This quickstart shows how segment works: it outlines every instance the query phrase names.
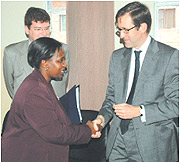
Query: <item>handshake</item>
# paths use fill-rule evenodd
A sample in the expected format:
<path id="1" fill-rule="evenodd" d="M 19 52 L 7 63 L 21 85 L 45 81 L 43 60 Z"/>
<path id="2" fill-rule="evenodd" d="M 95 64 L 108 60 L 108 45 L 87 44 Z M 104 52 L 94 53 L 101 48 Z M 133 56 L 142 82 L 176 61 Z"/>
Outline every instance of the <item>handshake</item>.
<path id="1" fill-rule="evenodd" d="M 93 121 L 89 121 L 85 124 L 88 125 L 90 128 L 92 133 L 91 137 L 94 138 L 99 138 L 101 136 L 101 132 L 104 124 L 104 117 L 102 115 L 98 115 L 96 119 Z"/>

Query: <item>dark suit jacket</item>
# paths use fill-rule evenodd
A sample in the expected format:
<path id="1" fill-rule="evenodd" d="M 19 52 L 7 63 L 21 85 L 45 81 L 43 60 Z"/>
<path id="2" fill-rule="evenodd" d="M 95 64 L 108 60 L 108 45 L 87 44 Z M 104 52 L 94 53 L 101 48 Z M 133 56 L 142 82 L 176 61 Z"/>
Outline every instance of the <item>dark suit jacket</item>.
<path id="1" fill-rule="evenodd" d="M 71 122 L 62 106 L 58 101 L 56 96 L 50 83 L 47 83 L 42 74 L 36 68 L 23 82 L 16 94 L 11 107 L 6 129 L 2 137 L 2 161 L 5 162 L 68 162 L 69 144 L 80 144 L 89 142 L 91 135 L 91 131 L 89 127 L 85 125 L 80 125 L 72 126 Z"/>
<path id="2" fill-rule="evenodd" d="M 137 82 L 133 100 L 132 105 L 145 105 L 146 122 L 143 123 L 139 117 L 133 118 L 133 123 L 134 129 L 136 136 L 135 136 L 140 153 L 144 162 L 173 162 L 177 161 L 178 155 L 177 132 L 177 128 L 172 119 L 179 116 L 179 51 L 171 47 L 151 39 L 151 42 L 147 50 L 139 75 Z M 109 74 L 109 83 L 107 90 L 106 98 L 101 109 L 99 113 L 105 117 L 105 124 L 109 122 L 113 118 L 110 129 L 107 144 L 107 158 L 109 157 L 117 135 L 121 120 L 120 118 L 116 116 L 112 108 L 113 103 L 114 104 L 126 103 L 126 97 L 128 86 L 129 68 L 131 56 L 131 49 L 122 48 L 113 52 L 111 58 Z"/>

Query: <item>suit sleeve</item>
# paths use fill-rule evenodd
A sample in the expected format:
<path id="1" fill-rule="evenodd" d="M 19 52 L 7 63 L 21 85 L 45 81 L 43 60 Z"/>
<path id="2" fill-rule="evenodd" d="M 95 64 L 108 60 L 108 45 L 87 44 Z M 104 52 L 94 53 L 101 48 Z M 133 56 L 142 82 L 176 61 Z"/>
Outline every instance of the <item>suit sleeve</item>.
<path id="1" fill-rule="evenodd" d="M 168 61 L 168 63 L 165 70 L 164 79 L 163 86 L 162 84 L 163 92 L 163 98 L 161 101 L 152 103 L 145 105 L 146 120 L 146 124 L 150 124 L 152 123 L 170 119 L 175 118 L 179 116 L 179 52 L 178 50 L 174 50 L 174 51 L 171 55 Z M 162 94 L 158 94 L 161 95 L 162 95 Z"/>
<path id="2" fill-rule="evenodd" d="M 67 74 L 66 72 L 63 78 L 63 79 L 65 83 L 65 91 L 67 89 L 69 76 L 69 64 L 70 58 L 69 53 L 69 49 L 68 45 L 64 44 L 63 45 L 63 49 L 65 53 L 65 61 L 67 65 Z"/>
<path id="3" fill-rule="evenodd" d="M 88 126 L 84 125 L 76 125 L 74 126 L 69 123 L 67 118 L 68 118 L 66 114 L 60 109 L 62 109 L 59 104 L 57 104 L 53 103 L 53 99 L 52 98 L 47 91 L 41 88 L 36 88 L 29 94 L 24 106 L 24 114 L 27 121 L 32 129 L 34 129 L 41 138 L 50 143 L 58 144 L 63 145 L 77 144 L 88 143 L 91 138 L 91 130 Z"/>
<path id="4" fill-rule="evenodd" d="M 112 107 L 112 106 L 115 102 L 114 99 L 115 101 L 114 96 L 114 75 L 115 75 L 114 73 L 115 69 L 114 71 L 114 66 L 113 55 L 112 55 L 110 60 L 109 71 L 109 82 L 106 92 L 106 97 L 102 105 L 102 107 L 99 113 L 99 115 L 101 115 L 105 118 L 105 122 L 104 125 L 106 125 L 113 117 L 113 115 L 115 115 L 113 110 Z"/>
<path id="5" fill-rule="evenodd" d="M 9 48 L 6 47 L 4 51 L 3 62 L 3 71 L 5 83 L 7 90 L 11 98 L 15 97 L 14 96 L 14 83 L 13 70 L 13 66 L 14 64 L 13 59 L 14 58 L 10 57 L 10 53 Z"/>
<path id="6" fill-rule="evenodd" d="M 62 47 L 65 54 L 65 59 L 67 66 L 67 71 L 64 75 L 62 79 L 60 79 L 56 78 L 54 82 L 53 80 L 51 83 L 57 96 L 58 97 L 60 98 L 62 96 L 66 93 L 68 84 L 69 74 L 69 49 L 67 45 L 65 44 L 64 43 Z"/>

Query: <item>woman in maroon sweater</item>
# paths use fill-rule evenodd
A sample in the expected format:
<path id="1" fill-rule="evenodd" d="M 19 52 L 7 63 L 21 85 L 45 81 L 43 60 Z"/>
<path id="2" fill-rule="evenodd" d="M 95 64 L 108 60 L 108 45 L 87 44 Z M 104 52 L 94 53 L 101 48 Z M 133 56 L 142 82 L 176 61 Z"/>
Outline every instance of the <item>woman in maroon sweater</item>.
<path id="1" fill-rule="evenodd" d="M 58 100 L 50 83 L 53 78 L 62 78 L 66 68 L 65 56 L 62 47 L 61 43 L 51 38 L 40 38 L 31 43 L 28 53 L 28 62 L 35 70 L 23 81 L 16 94 L 12 103 L 7 123 L 7 125 L 2 137 L 2 162 L 68 162 L 69 145 L 74 144 L 79 144 L 88 143 L 91 138 L 93 130 L 92 122 L 89 122 L 85 125 L 77 125 L 73 126 L 64 109 Z M 100 136 L 100 132 L 96 132 L 95 136 Z"/>

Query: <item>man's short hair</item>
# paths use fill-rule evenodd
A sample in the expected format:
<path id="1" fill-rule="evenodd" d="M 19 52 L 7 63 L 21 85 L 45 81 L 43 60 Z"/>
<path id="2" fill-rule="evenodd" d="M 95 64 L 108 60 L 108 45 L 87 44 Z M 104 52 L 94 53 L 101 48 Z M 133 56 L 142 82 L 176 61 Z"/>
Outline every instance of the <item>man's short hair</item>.
<path id="1" fill-rule="evenodd" d="M 139 2 L 136 1 L 134 2 L 129 3 L 119 10 L 116 15 L 116 21 L 115 23 L 116 27 L 118 23 L 118 19 L 121 15 L 122 16 L 126 14 L 129 13 L 132 19 L 132 20 L 137 27 L 138 29 L 142 23 L 146 23 L 147 25 L 147 31 L 145 32 L 149 33 L 151 28 L 151 25 L 152 21 L 150 12 L 147 6 Z"/>
<path id="2" fill-rule="evenodd" d="M 36 21 L 35 22 L 39 21 L 43 23 L 44 22 L 49 22 L 50 24 L 50 17 L 48 13 L 43 9 L 40 8 L 30 7 L 27 11 L 25 15 L 24 20 L 25 25 L 27 25 L 30 30 L 30 26 L 32 25 L 32 21 Z"/>

